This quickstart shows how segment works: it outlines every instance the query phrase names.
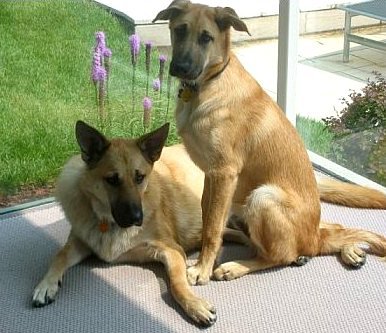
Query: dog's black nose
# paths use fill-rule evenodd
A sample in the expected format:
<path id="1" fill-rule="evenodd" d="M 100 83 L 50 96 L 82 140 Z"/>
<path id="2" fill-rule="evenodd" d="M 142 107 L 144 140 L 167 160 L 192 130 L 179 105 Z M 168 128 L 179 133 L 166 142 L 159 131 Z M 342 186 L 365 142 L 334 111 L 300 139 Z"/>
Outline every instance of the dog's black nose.
<path id="1" fill-rule="evenodd" d="M 141 226 L 143 221 L 143 213 L 141 205 L 136 204 L 128 202 L 118 201 L 112 207 L 112 214 L 116 223 L 121 227 L 126 228 L 134 225 L 137 226 Z"/>
<path id="2" fill-rule="evenodd" d="M 132 223 L 137 226 L 141 226 L 143 221 L 143 213 L 141 208 L 140 207 L 136 207 L 136 208 L 132 210 L 131 219 Z"/>
<path id="3" fill-rule="evenodd" d="M 170 65 L 170 73 L 173 77 L 174 76 L 182 78 L 186 78 L 186 77 L 189 73 L 191 65 L 189 61 L 172 61 Z"/>

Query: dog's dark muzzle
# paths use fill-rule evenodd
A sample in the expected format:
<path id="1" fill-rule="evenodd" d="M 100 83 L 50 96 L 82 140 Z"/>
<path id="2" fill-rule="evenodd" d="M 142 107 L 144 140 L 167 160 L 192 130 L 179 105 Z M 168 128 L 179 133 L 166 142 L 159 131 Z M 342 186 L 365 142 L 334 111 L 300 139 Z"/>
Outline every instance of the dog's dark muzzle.
<path id="1" fill-rule="evenodd" d="M 173 59 L 170 64 L 170 75 L 174 76 L 180 79 L 187 80 L 195 80 L 200 75 L 202 70 L 196 67 L 190 59 L 185 59 L 177 60 Z"/>
<path id="2" fill-rule="evenodd" d="M 112 214 L 116 223 L 123 228 L 127 228 L 133 226 L 141 226 L 143 221 L 143 214 L 141 206 L 133 203 L 119 201 L 112 206 Z"/>

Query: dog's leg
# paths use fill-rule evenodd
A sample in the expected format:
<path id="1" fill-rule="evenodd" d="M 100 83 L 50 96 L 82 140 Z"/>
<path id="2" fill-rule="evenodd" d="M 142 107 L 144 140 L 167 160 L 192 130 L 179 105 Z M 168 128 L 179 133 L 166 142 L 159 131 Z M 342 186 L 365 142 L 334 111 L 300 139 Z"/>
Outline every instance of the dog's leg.
<path id="1" fill-rule="evenodd" d="M 174 297 L 188 315 L 196 322 L 202 325 L 209 326 L 213 324 L 217 320 L 215 307 L 205 300 L 198 297 L 194 294 L 187 280 L 186 273 L 186 264 L 183 256 L 177 251 L 167 247 L 163 252 L 163 262 L 167 270 L 170 279 L 171 291 Z"/>
<path id="2" fill-rule="evenodd" d="M 214 263 L 221 245 L 224 227 L 231 204 L 231 200 L 233 196 L 237 182 L 237 177 L 235 173 L 229 172 L 217 172 L 211 174 L 207 174 L 205 180 L 202 206 L 203 222 L 203 234 L 202 249 L 198 261 L 195 265 L 188 268 L 187 272 L 189 283 L 193 285 L 198 284 L 200 285 L 207 284 L 212 273 Z"/>
<path id="3" fill-rule="evenodd" d="M 196 296 L 188 282 L 186 272 L 186 257 L 183 248 L 169 239 L 168 244 L 158 240 L 152 240 L 145 242 L 147 243 L 122 254 L 117 260 L 113 261 L 117 263 L 159 261 L 164 265 L 170 280 L 171 293 L 176 301 L 182 308 L 188 316 L 198 324 L 204 326 L 211 326 L 216 320 L 216 311 L 213 305 L 207 301 Z"/>
<path id="4" fill-rule="evenodd" d="M 366 262 L 366 252 L 356 244 L 348 244 L 343 247 L 340 251 L 341 258 L 343 263 L 353 268 L 361 268 Z M 327 229 L 332 229 L 339 230 L 345 228 L 341 225 L 322 222 L 320 224 L 320 228 Z"/>
<path id="5" fill-rule="evenodd" d="M 296 213 L 296 206 L 293 206 L 289 200 L 289 196 L 280 187 L 265 185 L 253 191 L 246 201 L 244 217 L 245 222 L 248 226 L 251 241 L 258 250 L 259 256 L 250 260 L 245 260 L 223 263 L 214 272 L 214 277 L 219 280 L 231 280 L 252 272 L 278 266 L 283 266 L 288 265 L 297 260 L 299 256 L 297 250 L 296 231 L 288 217 Z"/>
<path id="6" fill-rule="evenodd" d="M 33 293 L 32 302 L 33 306 L 38 307 L 44 306 L 53 302 L 61 283 L 62 277 L 66 270 L 80 262 L 92 253 L 91 251 L 86 245 L 73 235 L 70 234 L 66 244 L 57 254 L 54 258 L 52 263 L 48 271 L 42 281 L 38 284 Z"/>
<path id="7" fill-rule="evenodd" d="M 253 244 L 243 231 L 230 228 L 226 227 L 223 234 L 223 240 L 225 241 L 237 243 L 248 246 L 253 246 Z"/>

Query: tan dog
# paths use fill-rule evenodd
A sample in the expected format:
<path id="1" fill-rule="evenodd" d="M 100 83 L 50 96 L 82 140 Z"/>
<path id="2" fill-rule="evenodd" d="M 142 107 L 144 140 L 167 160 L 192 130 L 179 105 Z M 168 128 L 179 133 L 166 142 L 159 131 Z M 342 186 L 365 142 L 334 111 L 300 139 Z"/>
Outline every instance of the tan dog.
<path id="1" fill-rule="evenodd" d="M 230 27 L 248 33 L 248 29 L 232 8 L 210 7 L 185 0 L 175 0 L 153 20 L 169 20 L 172 48 L 171 74 L 179 78 L 181 82 L 180 98 L 176 110 L 177 128 L 192 159 L 205 173 L 205 184 L 202 198 L 203 230 L 203 245 L 197 264 L 188 269 L 188 277 L 191 284 L 206 284 L 210 277 L 221 242 L 221 237 L 229 212 L 238 215 L 246 224 L 251 240 L 258 250 L 258 256 L 251 260 L 238 261 L 221 264 L 213 273 L 217 280 L 237 278 L 254 271 L 296 262 L 299 257 L 342 252 L 343 262 L 357 267 L 364 263 L 365 253 L 354 244 L 367 242 L 372 252 L 380 256 L 386 256 L 386 238 L 371 232 L 348 229 L 338 225 L 320 223 L 320 199 L 353 207 L 386 208 L 386 195 L 376 191 L 333 181 L 324 181 L 318 186 L 305 148 L 297 132 L 277 105 L 243 67 L 230 49 Z"/>
<path id="2" fill-rule="evenodd" d="M 82 154 L 71 158 L 64 167 L 57 184 L 57 197 L 71 226 L 71 231 L 66 244 L 55 257 L 48 271 L 33 293 L 33 305 L 39 307 L 49 304 L 54 300 L 65 271 L 90 255 L 95 254 L 104 261 L 114 263 L 161 261 L 164 265 L 170 279 L 171 292 L 186 314 L 198 324 L 211 325 L 216 321 L 215 309 L 210 303 L 196 296 L 191 289 L 186 276 L 185 252 L 201 245 L 202 221 L 200 200 L 203 189 L 204 175 L 192 162 L 182 145 L 162 149 L 168 133 L 168 124 L 137 139 L 116 139 L 108 140 L 96 130 L 82 122 L 76 124 L 76 135 Z M 233 240 L 237 240 L 238 231 L 230 231 Z"/>

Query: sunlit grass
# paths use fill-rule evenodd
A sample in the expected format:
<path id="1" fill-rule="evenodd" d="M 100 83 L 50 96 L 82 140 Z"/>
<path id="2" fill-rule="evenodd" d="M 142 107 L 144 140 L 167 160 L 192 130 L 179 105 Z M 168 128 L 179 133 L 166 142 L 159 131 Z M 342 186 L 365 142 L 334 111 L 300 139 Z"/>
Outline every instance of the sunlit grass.
<path id="1" fill-rule="evenodd" d="M 327 158 L 329 157 L 332 143 L 334 138 L 334 134 L 329 131 L 326 127 L 323 122 L 299 116 L 297 118 L 297 123 L 296 127 L 305 144 L 307 149 L 320 155 Z"/>
<path id="2" fill-rule="evenodd" d="M 144 68 L 144 51 L 137 68 L 136 90 L 138 95 L 136 99 L 135 113 L 131 114 L 131 65 L 128 38 L 132 31 L 122 24 L 108 12 L 89 1 L 6 1 L 0 2 L 0 26 L 1 36 L 0 59 L 0 197 L 14 192 L 24 185 L 42 186 L 53 182 L 65 160 L 78 151 L 74 135 L 75 120 L 82 119 L 96 127 L 100 127 L 95 101 L 95 90 L 90 78 L 92 50 L 95 43 L 95 31 L 105 31 L 108 46 L 112 51 L 112 69 L 109 84 L 108 107 L 109 116 L 108 125 L 103 129 L 108 136 L 136 136 L 143 133 L 142 118 L 142 101 L 145 91 L 146 74 Z M 162 102 L 154 102 L 154 115 L 153 128 L 163 123 L 165 119 L 166 100 L 164 96 Z M 158 54 L 154 51 L 151 69 L 151 78 L 156 77 L 158 69 Z M 169 143 L 176 142 L 176 136 L 173 125 Z M 152 92 L 151 96 L 155 101 L 158 95 Z M 169 112 L 169 119 L 173 117 L 173 112 Z"/>

